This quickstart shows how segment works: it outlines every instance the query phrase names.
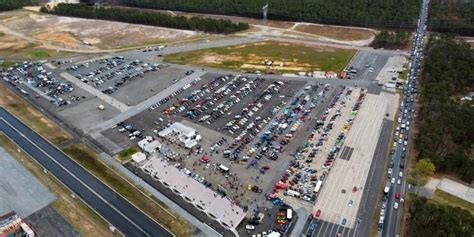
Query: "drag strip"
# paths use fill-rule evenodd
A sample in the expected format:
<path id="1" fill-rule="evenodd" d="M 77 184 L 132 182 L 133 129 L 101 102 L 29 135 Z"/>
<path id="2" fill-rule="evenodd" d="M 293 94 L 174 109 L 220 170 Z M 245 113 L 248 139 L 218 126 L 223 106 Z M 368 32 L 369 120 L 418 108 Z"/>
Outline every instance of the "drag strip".
<path id="1" fill-rule="evenodd" d="M 173 235 L 145 214 L 139 210 L 122 197 L 92 175 L 57 148 L 40 136 L 3 108 L 0 108 L 0 130 L 9 137 L 45 168 L 51 172 L 56 177 L 92 208 L 105 218 L 108 222 L 122 232 L 125 236 L 173 236 Z"/>

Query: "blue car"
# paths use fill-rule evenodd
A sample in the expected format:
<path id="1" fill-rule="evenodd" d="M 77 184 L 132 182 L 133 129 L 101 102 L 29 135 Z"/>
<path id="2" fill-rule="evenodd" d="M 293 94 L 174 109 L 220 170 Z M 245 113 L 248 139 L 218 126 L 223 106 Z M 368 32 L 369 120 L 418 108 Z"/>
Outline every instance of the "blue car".
<path id="1" fill-rule="evenodd" d="M 346 218 L 342 219 L 341 225 L 342 223 L 343 227 L 347 222 Z"/>

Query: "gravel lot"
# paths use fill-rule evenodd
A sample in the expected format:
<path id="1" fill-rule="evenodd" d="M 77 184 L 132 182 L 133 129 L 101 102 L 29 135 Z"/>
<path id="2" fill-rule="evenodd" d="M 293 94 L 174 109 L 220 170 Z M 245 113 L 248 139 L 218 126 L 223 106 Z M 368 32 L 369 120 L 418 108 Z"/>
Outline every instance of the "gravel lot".
<path id="1" fill-rule="evenodd" d="M 24 218 L 53 202 L 56 198 L 54 194 L 52 193 L 41 183 L 25 168 L 0 146 L 0 216 L 11 211 L 15 211 L 21 218 Z"/>

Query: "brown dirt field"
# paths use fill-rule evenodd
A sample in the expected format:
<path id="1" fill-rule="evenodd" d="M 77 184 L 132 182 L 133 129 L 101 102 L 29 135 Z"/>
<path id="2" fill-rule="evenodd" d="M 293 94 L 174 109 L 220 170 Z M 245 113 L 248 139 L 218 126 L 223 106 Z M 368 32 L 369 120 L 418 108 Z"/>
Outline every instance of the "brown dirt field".
<path id="1" fill-rule="evenodd" d="M 166 42 L 172 42 L 178 40 L 186 40 L 203 34 L 197 32 L 157 27 L 108 21 L 83 19 L 79 18 L 65 17 L 32 12 L 21 10 L 17 10 L 13 16 L 11 13 L 0 13 L 0 23 L 13 30 L 50 44 L 75 49 L 83 49 L 87 50 L 96 49 L 112 49 Z M 85 44 L 85 42 L 92 44 L 92 46 Z"/>
<path id="2" fill-rule="evenodd" d="M 50 32 L 52 33 L 47 32 L 44 32 L 37 34 L 35 38 L 52 44 L 61 46 L 62 47 L 71 48 L 75 48 L 78 46 L 76 45 L 81 45 L 82 43 L 74 37 L 75 36 L 68 32 Z"/>
<path id="3" fill-rule="evenodd" d="M 26 42 L 28 41 L 16 37 L 11 35 L 5 34 L 5 36 L 1 37 L 0 38 L 0 51 L 9 50 L 19 50 L 24 49 L 30 46 L 29 42 Z"/>
<path id="4" fill-rule="evenodd" d="M 302 32 L 313 34 L 321 36 L 338 40 L 354 41 L 357 40 L 367 40 L 375 34 L 368 30 L 357 29 L 341 27 L 330 26 L 316 25 L 298 25 L 295 30 Z"/>

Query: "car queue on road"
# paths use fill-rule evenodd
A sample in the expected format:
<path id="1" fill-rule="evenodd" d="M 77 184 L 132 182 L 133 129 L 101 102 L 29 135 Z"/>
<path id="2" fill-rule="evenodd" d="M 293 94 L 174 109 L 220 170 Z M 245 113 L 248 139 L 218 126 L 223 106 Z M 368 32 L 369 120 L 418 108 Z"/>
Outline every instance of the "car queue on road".
<path id="1" fill-rule="evenodd" d="M 404 203 L 404 195 L 406 190 L 404 178 L 407 177 L 405 168 L 408 157 L 409 147 L 412 137 L 410 133 L 410 129 L 413 124 L 412 121 L 416 116 L 415 103 L 415 99 L 419 90 L 417 84 L 417 80 L 421 71 L 421 62 L 423 59 L 423 40 L 425 35 L 428 7 L 428 1 L 424 0 L 422 10 L 418 24 L 417 30 L 413 39 L 407 78 L 406 82 L 403 88 L 403 98 L 400 104 L 398 119 L 398 124 L 394 136 L 394 141 L 391 155 L 391 159 L 388 170 L 388 179 L 390 180 L 384 190 L 383 202 L 378 224 L 378 230 L 382 231 L 382 236 L 395 236 L 398 232 L 398 224 L 402 215 L 400 211 L 404 209 L 399 207 Z"/>

